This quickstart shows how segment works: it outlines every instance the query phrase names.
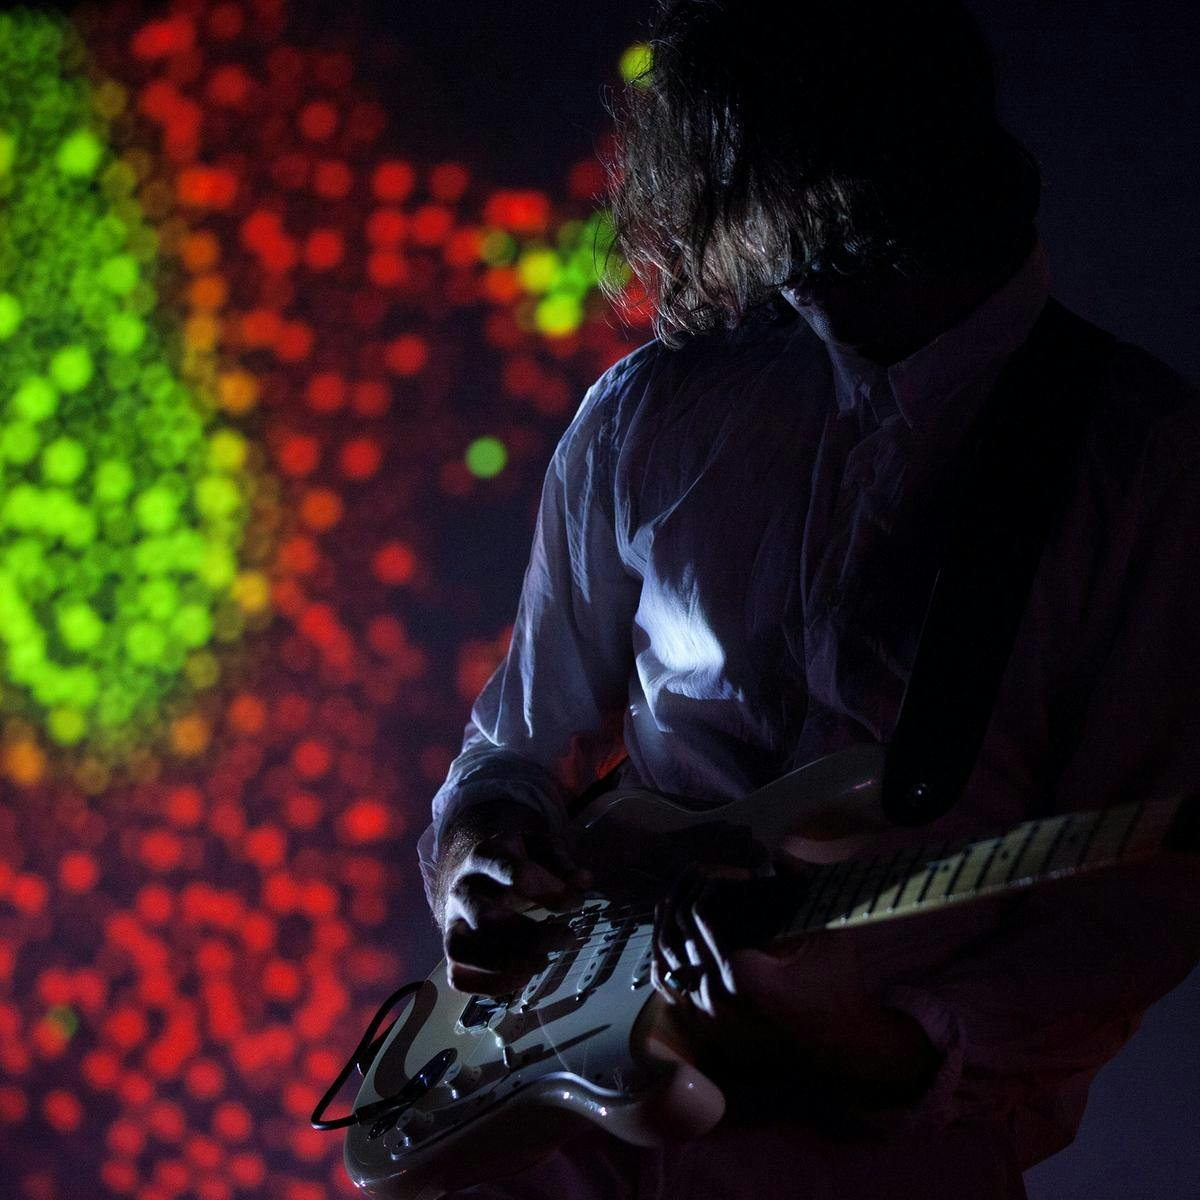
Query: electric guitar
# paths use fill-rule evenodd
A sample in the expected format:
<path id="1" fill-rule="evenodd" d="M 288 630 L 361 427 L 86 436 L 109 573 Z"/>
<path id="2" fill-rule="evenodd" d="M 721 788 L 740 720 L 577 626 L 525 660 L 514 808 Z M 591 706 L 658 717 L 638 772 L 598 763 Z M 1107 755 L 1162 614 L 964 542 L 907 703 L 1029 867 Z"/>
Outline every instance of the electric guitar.
<path id="1" fill-rule="evenodd" d="M 865 744 L 817 760 L 732 803 L 701 809 L 637 788 L 604 795 L 572 823 L 574 857 L 596 876 L 581 908 L 570 914 L 529 913 L 566 922 L 574 936 L 568 948 L 553 952 L 520 993 L 498 998 L 462 994 L 448 987 L 444 959 L 426 980 L 403 987 L 382 1006 L 353 1056 L 312 1117 L 315 1128 L 346 1128 L 344 1161 L 351 1179 L 371 1195 L 427 1200 L 519 1169 L 545 1155 L 589 1120 L 636 1146 L 700 1137 L 720 1122 L 726 1105 L 719 1087 L 699 1070 L 673 1012 L 650 984 L 654 900 L 685 863 L 742 838 L 806 862 L 782 903 L 764 901 L 745 915 L 739 944 L 763 946 L 808 932 L 906 918 L 1163 853 L 1200 851 L 1200 804 L 1194 799 L 1125 805 L 1028 821 L 1003 834 L 951 845 L 926 843 L 874 854 L 886 829 L 878 807 L 884 748 Z M 364 1075 L 351 1116 L 326 1121 L 322 1114 L 357 1065 Z M 405 1004 L 388 1030 L 377 1032 L 388 1013 L 401 1001 Z"/>

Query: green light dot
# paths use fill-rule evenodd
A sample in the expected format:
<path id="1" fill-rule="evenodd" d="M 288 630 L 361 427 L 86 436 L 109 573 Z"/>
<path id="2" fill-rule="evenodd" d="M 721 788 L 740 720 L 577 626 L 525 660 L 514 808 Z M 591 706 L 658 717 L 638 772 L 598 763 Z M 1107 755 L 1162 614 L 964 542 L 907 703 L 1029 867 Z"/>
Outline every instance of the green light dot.
<path id="1" fill-rule="evenodd" d="M 161 578 L 148 581 L 138 589 L 138 604 L 147 615 L 156 621 L 165 621 L 175 612 L 179 605 L 179 595 L 178 588 L 172 579 Z"/>
<path id="2" fill-rule="evenodd" d="M 5 340 L 11 337 L 16 331 L 22 319 L 23 311 L 20 303 L 16 296 L 5 292 L 0 294 L 0 340 Z"/>
<path id="3" fill-rule="evenodd" d="M 211 639 L 213 632 L 213 624 L 210 614 L 206 608 L 198 604 L 190 604 L 182 607 L 171 621 L 171 630 L 186 647 L 194 649 L 203 646 Z"/>
<path id="4" fill-rule="evenodd" d="M 175 526 L 178 516 L 178 500 L 171 491 L 163 487 L 152 487 L 138 497 L 134 506 L 135 516 L 141 528 L 150 533 L 163 533 Z"/>
<path id="5" fill-rule="evenodd" d="M 86 465 L 86 452 L 82 444 L 73 438 L 58 437 L 43 450 L 41 462 L 43 477 L 51 483 L 69 484 L 75 481 L 83 472 Z"/>
<path id="6" fill-rule="evenodd" d="M 531 248 L 523 253 L 518 261 L 517 270 L 519 281 L 526 291 L 536 294 L 544 293 L 552 287 L 558 278 L 561 268 L 560 260 L 553 251 L 545 248 Z"/>
<path id="7" fill-rule="evenodd" d="M 172 570 L 175 564 L 171 541 L 165 537 L 148 537 L 138 542 L 134 549 L 134 560 L 136 568 L 140 573 L 152 575 L 164 574 Z"/>
<path id="8" fill-rule="evenodd" d="M 12 405 L 14 413 L 27 421 L 34 422 L 44 420 L 55 412 L 58 402 L 57 391 L 48 380 L 39 376 L 32 376 L 25 379 L 18 387 L 13 396 Z"/>
<path id="9" fill-rule="evenodd" d="M 508 455 L 504 443 L 497 438 L 490 436 L 484 436 L 473 441 L 467 448 L 465 459 L 468 470 L 474 475 L 481 478 L 491 478 L 499 474 L 506 466 Z"/>
<path id="10" fill-rule="evenodd" d="M 50 374 L 61 390 L 67 392 L 77 392 L 86 386 L 91 380 L 94 369 L 91 354 L 84 345 L 72 345 L 59 350 L 52 358 L 50 366 Z"/>
<path id="11" fill-rule="evenodd" d="M 635 43 L 626 49 L 622 54 L 619 61 L 619 70 L 622 77 L 626 82 L 635 82 L 643 86 L 649 83 L 649 78 L 643 78 L 650 70 L 652 66 L 652 50 L 650 45 L 646 43 Z"/>
<path id="12" fill-rule="evenodd" d="M 101 283 L 112 292 L 122 295 L 130 294 L 139 283 L 139 271 L 137 260 L 129 254 L 120 254 L 112 257 L 103 263 L 98 272 Z"/>
<path id="13" fill-rule="evenodd" d="M 222 544 L 213 542 L 206 547 L 198 573 L 201 579 L 215 589 L 222 589 L 231 585 L 236 573 L 236 564 L 229 548 Z"/>
<path id="14" fill-rule="evenodd" d="M 0 434 L 0 454 L 6 459 L 17 464 L 29 463 L 37 453 L 39 446 L 38 432 L 35 426 L 22 422 L 15 422 L 6 426 Z"/>
<path id="15" fill-rule="evenodd" d="M 240 503 L 240 495 L 234 483 L 226 477 L 217 475 L 209 475 L 198 481 L 195 491 L 195 499 L 197 510 L 211 519 L 219 519 L 227 516 L 236 511 Z"/>
<path id="16" fill-rule="evenodd" d="M 143 320 L 134 313 L 116 313 L 107 318 L 106 341 L 111 350 L 119 354 L 131 354 L 140 348 L 146 338 L 146 326 Z"/>
<path id="17" fill-rule="evenodd" d="M 547 297 L 538 303 L 534 313 L 534 320 L 539 330 L 550 336 L 564 336 L 573 332 L 583 323 L 583 311 L 579 300 L 574 296 L 558 294 Z"/>
<path id="18" fill-rule="evenodd" d="M 61 745 L 74 745 L 83 739 L 87 730 L 87 722 L 84 714 L 74 707 L 57 707 L 50 710 L 47 716 L 47 726 L 52 738 Z"/>
<path id="19" fill-rule="evenodd" d="M 0 131 L 0 175 L 10 172 L 16 156 L 16 139 L 12 134 L 6 131 Z"/>
<path id="20" fill-rule="evenodd" d="M 247 451 L 246 439 L 234 430 L 224 429 L 213 433 L 209 440 L 209 459 L 212 466 L 219 470 L 234 471 L 240 469 L 245 463 Z"/>
<path id="21" fill-rule="evenodd" d="M 55 163 L 62 173 L 75 178 L 87 178 L 95 172 L 103 153 L 103 148 L 94 134 L 88 130 L 78 130 L 67 138 L 60 146 Z"/>
<path id="22" fill-rule="evenodd" d="M 130 659 L 134 662 L 146 665 L 152 665 L 161 661 L 166 649 L 166 637 L 164 631 L 157 625 L 147 622 L 134 622 L 125 633 L 125 647 Z"/>
<path id="23" fill-rule="evenodd" d="M 103 637 L 105 628 L 103 621 L 89 605 L 81 602 L 75 602 L 64 606 L 58 611 L 57 620 L 60 635 L 67 646 L 75 650 L 88 650 L 99 644 Z"/>
<path id="24" fill-rule="evenodd" d="M 77 708 L 86 710 L 94 707 L 99 695 L 99 680 L 95 671 L 82 666 L 68 668 L 61 673 L 64 681 L 66 694 L 70 702 Z"/>
<path id="25" fill-rule="evenodd" d="M 117 503 L 123 500 L 127 497 L 133 486 L 133 474 L 128 464 L 120 460 L 109 460 L 98 464 L 94 476 L 94 491 L 97 499 L 103 502 Z"/>

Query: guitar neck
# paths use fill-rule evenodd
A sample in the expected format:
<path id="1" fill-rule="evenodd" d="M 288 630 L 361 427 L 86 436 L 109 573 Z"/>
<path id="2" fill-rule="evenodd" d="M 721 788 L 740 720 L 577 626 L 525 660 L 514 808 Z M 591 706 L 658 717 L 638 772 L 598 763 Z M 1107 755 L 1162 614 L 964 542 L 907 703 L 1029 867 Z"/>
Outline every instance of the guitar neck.
<path id="1" fill-rule="evenodd" d="M 1060 815 L 1025 822 L 1005 834 L 964 843 L 927 843 L 882 857 L 853 859 L 818 869 L 804 902 L 779 937 L 908 916 L 939 908 L 1152 857 L 1165 848 L 1195 850 L 1191 828 L 1197 821 L 1194 801 L 1176 800 L 1114 806 L 1101 810 Z"/>

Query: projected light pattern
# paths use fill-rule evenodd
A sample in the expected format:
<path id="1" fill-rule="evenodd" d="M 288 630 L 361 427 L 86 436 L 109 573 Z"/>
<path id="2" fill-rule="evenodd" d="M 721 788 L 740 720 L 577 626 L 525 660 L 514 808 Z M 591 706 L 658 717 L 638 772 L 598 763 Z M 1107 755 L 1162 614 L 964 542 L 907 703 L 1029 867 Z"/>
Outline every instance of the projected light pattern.
<path id="1" fill-rule="evenodd" d="M 48 17 L 19 13 L 0 16 L 0 468 L 0 659 L 5 713 L 26 718 L 54 744 L 88 749 L 79 769 L 93 790 L 107 782 L 107 763 L 147 737 L 168 693 L 216 682 L 210 646 L 235 639 L 242 630 L 232 595 L 246 510 L 245 441 L 237 432 L 212 420 L 211 398 L 178 365 L 199 366 L 209 347 L 190 325 L 182 330 L 183 354 L 170 348 L 177 335 L 157 309 L 157 239 L 135 198 L 136 170 L 108 149 L 108 122 L 120 111 L 118 92 L 64 74 L 63 59 L 73 54 L 71 31 Z M 9 777 L 27 784 L 41 776 L 43 757 L 38 743 L 15 725 L 6 760 Z"/>
<path id="2" fill-rule="evenodd" d="M 72 87 L 93 106 L 89 141 L 53 145 L 73 166 L 95 157 L 89 183 L 50 174 L 56 188 L 77 187 L 79 212 L 116 213 L 145 249 L 133 289 L 100 292 L 113 313 L 134 312 L 146 330 L 132 361 L 167 370 L 178 409 L 201 423 L 202 435 L 175 470 L 193 490 L 177 497 L 175 529 L 199 528 L 230 496 L 204 479 L 221 476 L 239 489 L 240 509 L 225 516 L 235 559 L 226 597 L 213 585 L 212 639 L 185 655 L 177 689 L 160 692 L 159 723 L 106 775 L 76 746 L 57 744 L 36 711 L 10 715 L 3 729 L 4 804 L 0 804 L 0 1180 L 20 1200 L 96 1197 L 311 1200 L 349 1193 L 337 1139 L 308 1130 L 307 1116 L 378 1002 L 401 978 L 426 971 L 434 947 L 411 846 L 460 738 L 465 707 L 504 653 L 543 471 L 558 435 L 595 375 L 646 335 L 621 331 L 594 287 L 608 232 L 594 210 L 601 170 L 587 161 L 566 171 L 562 197 L 486 186 L 461 160 L 415 155 L 383 105 L 355 80 L 355 44 L 323 44 L 281 0 L 143 6 L 132 0 L 77 18 L 86 52 L 58 53 L 50 19 L 17 14 L 44 64 L 30 93 Z M 107 380 L 108 326 L 56 304 L 64 347 L 85 347 L 93 378 L 71 393 L 89 364 L 68 354 L 51 376 L 59 406 L 32 425 L 55 429 L 29 463 L 0 480 L 63 490 L 92 488 L 99 454 L 125 444 L 128 520 L 153 460 L 141 442 L 115 442 L 116 431 L 155 426 L 146 396 L 109 425 L 96 383 Z M 29 301 L 7 285 L 0 301 L 0 338 L 21 339 Z M 6 123 L 0 162 L 25 164 L 29 139 Z M 82 611 L 63 616 L 71 637 L 85 643 L 97 628 Z M 151 525 L 170 516 L 170 500 L 143 502 Z M 102 183 L 111 169 L 126 182 L 119 202 Z M 166 615 L 166 588 L 145 601 Z"/>

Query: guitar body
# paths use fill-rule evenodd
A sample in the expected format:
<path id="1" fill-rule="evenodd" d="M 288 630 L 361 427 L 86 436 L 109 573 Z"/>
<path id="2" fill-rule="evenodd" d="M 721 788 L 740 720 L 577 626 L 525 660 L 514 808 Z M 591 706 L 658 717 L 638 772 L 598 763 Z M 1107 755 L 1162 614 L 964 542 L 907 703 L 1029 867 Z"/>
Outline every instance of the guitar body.
<path id="1" fill-rule="evenodd" d="M 592 1122 L 630 1143 L 646 1146 L 699 1137 L 716 1125 L 725 1110 L 723 1094 L 691 1063 L 687 1036 L 649 984 L 654 898 L 682 864 L 746 850 L 747 861 L 782 846 L 825 861 L 855 853 L 878 822 L 882 748 L 862 745 L 816 761 L 743 798 L 715 808 L 689 807 L 648 791 L 629 790 L 602 797 L 574 821 L 575 854 L 597 876 L 592 894 L 572 919 L 579 946 L 561 953 L 508 1004 L 456 992 L 447 985 L 444 959 L 412 996 L 386 1036 L 360 1086 L 356 1110 L 394 1094 L 424 1071 L 429 1089 L 400 1114 L 348 1128 L 345 1163 L 353 1181 L 372 1195 L 424 1200 L 523 1168 Z"/>

